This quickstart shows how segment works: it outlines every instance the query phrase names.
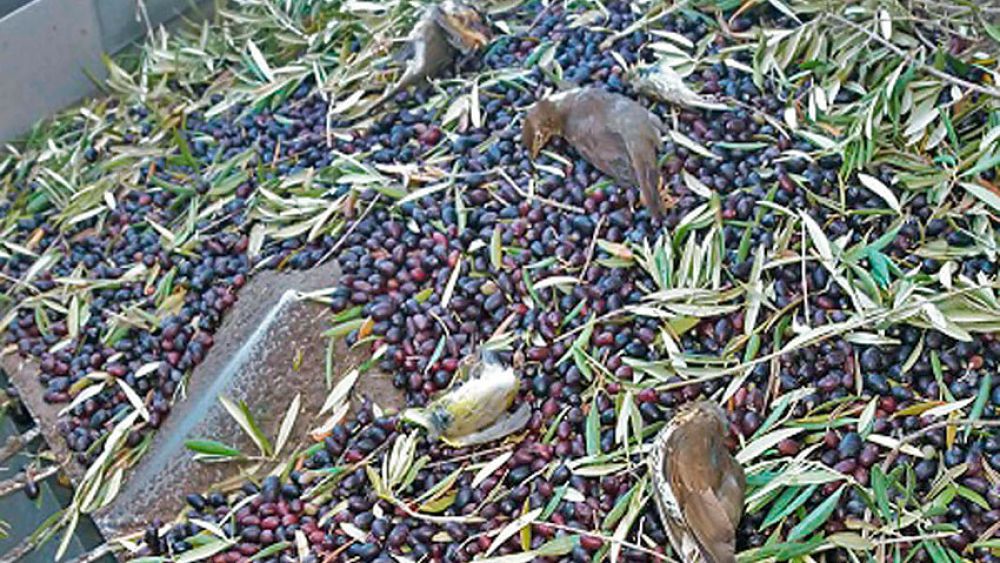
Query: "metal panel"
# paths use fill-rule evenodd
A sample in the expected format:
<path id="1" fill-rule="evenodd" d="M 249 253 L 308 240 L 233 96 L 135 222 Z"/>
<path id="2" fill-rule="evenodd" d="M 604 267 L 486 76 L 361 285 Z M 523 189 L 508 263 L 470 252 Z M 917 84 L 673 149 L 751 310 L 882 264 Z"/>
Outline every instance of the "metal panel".
<path id="1" fill-rule="evenodd" d="M 191 17 L 198 17 L 211 12 L 212 0 L 141 0 L 146 17 L 139 18 L 139 0 L 0 0 L 0 77 L 0 98 L 4 103 L 0 108 L 0 141 L 12 140 L 26 131 L 39 120 L 95 92 L 96 87 L 87 76 L 88 71 L 100 81 L 107 75 L 101 59 L 101 52 L 115 53 L 143 37 L 148 25 L 159 26 L 186 12 Z"/>
<path id="2" fill-rule="evenodd" d="M 100 56 L 102 51 L 100 33 L 91 0 L 35 0 L 0 19 L 0 97 L 4 102 L 0 112 L 0 139 L 9 139 L 25 131 L 39 119 L 67 106 L 93 90 L 93 85 L 85 74 L 84 69 L 99 77 L 105 76 Z"/>
<path id="3" fill-rule="evenodd" d="M 155 26 L 172 19 L 189 9 L 196 3 L 191 0 L 142 0 L 144 15 L 139 14 L 139 0 L 93 0 L 99 22 L 101 26 L 105 51 L 113 53 L 127 46 L 147 32 L 147 25 Z"/>
<path id="4" fill-rule="evenodd" d="M 12 12 L 16 9 L 30 2 L 32 0 L 0 0 L 0 17 L 4 16 Z"/>

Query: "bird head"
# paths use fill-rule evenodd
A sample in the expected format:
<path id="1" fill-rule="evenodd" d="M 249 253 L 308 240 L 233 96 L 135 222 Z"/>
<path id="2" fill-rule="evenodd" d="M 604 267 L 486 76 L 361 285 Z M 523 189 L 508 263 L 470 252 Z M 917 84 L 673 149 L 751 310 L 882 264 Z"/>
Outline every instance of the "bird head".
<path id="1" fill-rule="evenodd" d="M 434 11 L 434 20 L 446 33 L 450 44 L 464 54 L 468 54 L 485 46 L 493 39 L 493 33 L 482 14 L 475 8 L 464 3 L 453 0 L 446 0 L 438 5 Z"/>
<path id="2" fill-rule="evenodd" d="M 536 158 L 541 149 L 547 144 L 551 137 L 561 133 L 561 122 L 556 104 L 550 100 L 542 99 L 532 106 L 525 117 L 522 128 L 522 142 L 529 152 L 532 158 Z"/>
<path id="3" fill-rule="evenodd" d="M 724 438 L 729 429 L 725 412 L 719 404 L 708 400 L 702 400 L 684 406 L 677 416 L 677 420 L 682 423 L 693 423 L 711 430 L 718 431 L 719 438 Z"/>

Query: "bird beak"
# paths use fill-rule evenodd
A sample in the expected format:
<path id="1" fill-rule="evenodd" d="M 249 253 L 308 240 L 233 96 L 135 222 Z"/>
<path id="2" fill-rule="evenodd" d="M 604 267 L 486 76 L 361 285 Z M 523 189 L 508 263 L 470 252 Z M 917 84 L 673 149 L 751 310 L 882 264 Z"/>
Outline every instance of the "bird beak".
<path id="1" fill-rule="evenodd" d="M 536 159 L 540 151 L 547 143 L 549 139 L 549 135 L 543 131 L 537 131 L 534 136 L 532 145 L 530 149 L 532 159 Z"/>
<path id="2" fill-rule="evenodd" d="M 499 355 L 495 352 L 485 348 L 481 348 L 480 353 L 481 361 L 486 364 L 501 364 Z"/>

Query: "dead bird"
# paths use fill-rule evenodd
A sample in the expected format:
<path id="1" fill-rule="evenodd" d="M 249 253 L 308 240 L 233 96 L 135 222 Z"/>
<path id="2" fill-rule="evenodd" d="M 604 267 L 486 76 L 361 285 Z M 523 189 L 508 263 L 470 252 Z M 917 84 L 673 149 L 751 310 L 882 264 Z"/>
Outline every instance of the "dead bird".
<path id="1" fill-rule="evenodd" d="M 405 48 L 400 54 L 399 59 L 408 59 L 406 68 L 398 82 L 368 108 L 369 113 L 404 90 L 440 73 L 453 63 L 458 56 L 468 56 L 489 43 L 493 35 L 482 14 L 473 7 L 456 0 L 446 0 L 426 10 L 414 28 Z"/>
<path id="2" fill-rule="evenodd" d="M 746 482 L 743 469 L 728 450 L 724 442 L 728 429 L 724 412 L 715 402 L 700 401 L 682 408 L 655 439 L 649 461 L 658 511 L 675 551 L 683 562 L 735 563 L 735 535 L 743 511 Z"/>
<path id="3" fill-rule="evenodd" d="M 523 122 L 522 141 L 534 159 L 552 136 L 561 136 L 595 167 L 621 184 L 638 185 L 645 205 L 655 217 L 662 217 L 666 207 L 659 191 L 661 173 L 658 164 L 658 154 L 661 147 L 660 133 L 664 126 L 655 115 L 630 98 L 595 88 L 575 88 L 554 94 L 537 102 L 528 112 Z"/>
<path id="4" fill-rule="evenodd" d="M 487 350 L 482 350 L 477 354 L 466 358 L 460 366 L 455 384 L 452 389 L 434 400 L 427 407 L 407 409 L 403 414 L 403 418 L 426 428 L 431 439 L 440 439 L 455 447 L 463 447 L 494 441 L 521 430 L 529 421 L 531 414 L 530 405 L 523 403 L 512 413 L 508 412 L 518 392 L 519 380 L 512 367 L 504 365 L 496 354 Z"/>
<path id="5" fill-rule="evenodd" d="M 684 81 L 682 76 L 674 69 L 664 62 L 660 62 L 648 66 L 632 70 L 627 78 L 628 81 L 639 94 L 671 104 L 692 108 L 720 111 L 725 111 L 731 109 L 724 104 L 709 101 L 690 88 Z"/>

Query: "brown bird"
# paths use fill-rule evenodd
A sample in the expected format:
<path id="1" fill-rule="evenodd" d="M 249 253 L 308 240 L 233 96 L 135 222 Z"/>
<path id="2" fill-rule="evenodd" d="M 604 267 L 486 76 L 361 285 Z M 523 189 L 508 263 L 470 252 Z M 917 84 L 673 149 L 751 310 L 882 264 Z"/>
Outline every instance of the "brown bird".
<path id="1" fill-rule="evenodd" d="M 626 97 L 596 88 L 574 88 L 538 101 L 528 112 L 523 123 L 522 141 L 534 159 L 552 136 L 561 136 L 595 167 L 621 184 L 639 186 L 644 203 L 655 217 L 662 217 L 666 207 L 658 189 L 661 175 L 657 160 L 661 145 L 660 136 L 663 126 L 658 118 L 638 103 Z"/>
<path id="2" fill-rule="evenodd" d="M 406 49 L 402 51 L 399 58 L 409 58 L 406 69 L 398 82 L 369 108 L 369 112 L 405 89 L 440 73 L 454 61 L 457 55 L 467 56 L 489 43 L 492 39 L 492 32 L 478 10 L 457 0 L 446 0 L 426 10 L 414 28 Z"/>
<path id="3" fill-rule="evenodd" d="M 744 508 L 745 478 L 743 469 L 730 453 L 724 442 L 728 428 L 723 410 L 714 402 L 700 401 L 683 408 L 656 437 L 649 460 L 658 511 L 675 551 L 684 563 L 735 563 L 735 534 Z"/>

